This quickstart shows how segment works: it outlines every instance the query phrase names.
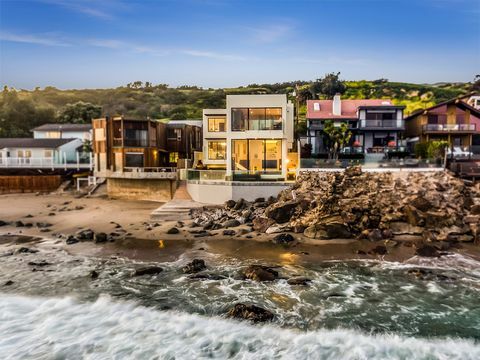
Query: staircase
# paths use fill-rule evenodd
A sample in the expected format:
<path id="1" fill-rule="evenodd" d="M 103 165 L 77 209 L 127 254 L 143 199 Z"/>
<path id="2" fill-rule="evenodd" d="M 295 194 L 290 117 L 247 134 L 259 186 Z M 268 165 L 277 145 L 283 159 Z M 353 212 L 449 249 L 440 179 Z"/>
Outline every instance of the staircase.
<path id="1" fill-rule="evenodd" d="M 152 212 L 150 216 L 151 220 L 156 221 L 163 220 L 170 221 L 181 220 L 185 220 L 189 219 L 189 214 L 191 209 L 204 206 L 205 205 L 193 201 L 189 194 L 187 190 L 186 181 L 179 181 L 179 184 L 173 196 L 172 200 L 164 204 Z"/>

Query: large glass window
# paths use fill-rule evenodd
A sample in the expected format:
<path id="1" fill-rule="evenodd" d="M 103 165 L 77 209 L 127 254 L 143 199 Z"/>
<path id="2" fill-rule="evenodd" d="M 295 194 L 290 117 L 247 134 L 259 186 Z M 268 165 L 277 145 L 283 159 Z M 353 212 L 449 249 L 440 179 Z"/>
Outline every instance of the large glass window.
<path id="1" fill-rule="evenodd" d="M 130 122 L 124 121 L 124 147 L 144 147 L 148 146 L 148 122 Z"/>
<path id="2" fill-rule="evenodd" d="M 222 140 L 218 140 L 208 141 L 208 159 L 211 160 L 225 160 L 226 158 L 226 141 L 227 140 L 223 139 Z"/>
<path id="3" fill-rule="evenodd" d="M 143 153 L 126 153 L 125 156 L 125 166 L 128 167 L 144 167 L 144 157 Z"/>
<path id="4" fill-rule="evenodd" d="M 232 130 L 235 131 L 243 131 L 247 130 L 248 113 L 248 109 L 242 108 L 235 108 L 233 109 L 232 110 Z"/>
<path id="5" fill-rule="evenodd" d="M 232 131 L 258 130 L 282 130 L 282 108 L 232 108 Z"/>
<path id="6" fill-rule="evenodd" d="M 182 129 L 180 128 L 168 128 L 167 131 L 167 137 L 168 139 L 181 140 L 182 134 Z"/>
<path id="7" fill-rule="evenodd" d="M 46 138 L 61 138 L 61 132 L 57 131 L 47 131 L 45 135 Z"/>
<path id="8" fill-rule="evenodd" d="M 232 140 L 232 169 L 240 173 L 245 172 L 255 173 L 260 172 L 280 172 L 282 168 L 282 140 L 275 140 L 253 139 L 251 140 Z"/>
<path id="9" fill-rule="evenodd" d="M 226 119 L 224 118 L 208 118 L 208 131 L 211 132 L 222 132 L 226 131 Z"/>

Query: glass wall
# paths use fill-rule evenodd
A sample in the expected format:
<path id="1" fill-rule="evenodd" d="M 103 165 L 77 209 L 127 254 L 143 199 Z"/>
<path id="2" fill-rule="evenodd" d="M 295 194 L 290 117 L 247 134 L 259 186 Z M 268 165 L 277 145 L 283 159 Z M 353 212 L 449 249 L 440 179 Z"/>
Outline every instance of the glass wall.
<path id="1" fill-rule="evenodd" d="M 220 139 L 222 140 L 218 140 L 208 141 L 208 159 L 211 160 L 225 160 L 226 158 L 226 140 L 224 139 Z"/>
<path id="2" fill-rule="evenodd" d="M 232 131 L 258 130 L 282 130 L 282 108 L 232 108 Z"/>
<path id="3" fill-rule="evenodd" d="M 222 132 L 226 131 L 226 119 L 217 117 L 218 118 L 208 118 L 208 131 L 211 132 Z"/>
<path id="4" fill-rule="evenodd" d="M 255 140 L 232 140 L 232 170 L 239 172 L 249 172 L 253 173 L 258 172 L 281 172 L 282 168 L 282 140 L 275 140 L 257 139 Z"/>

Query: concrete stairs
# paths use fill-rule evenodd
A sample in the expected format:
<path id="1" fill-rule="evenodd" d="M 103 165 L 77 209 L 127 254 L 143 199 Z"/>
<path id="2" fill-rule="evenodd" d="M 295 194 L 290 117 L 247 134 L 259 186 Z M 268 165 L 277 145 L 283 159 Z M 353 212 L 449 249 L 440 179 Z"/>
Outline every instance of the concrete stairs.
<path id="1" fill-rule="evenodd" d="M 186 181 L 180 181 L 172 200 L 164 204 L 155 210 L 151 213 L 150 217 L 152 221 L 156 221 L 165 220 L 165 221 L 186 220 L 190 218 L 189 215 L 191 209 L 204 206 L 205 204 L 198 203 L 192 200 L 192 199 L 188 193 L 186 185 Z"/>

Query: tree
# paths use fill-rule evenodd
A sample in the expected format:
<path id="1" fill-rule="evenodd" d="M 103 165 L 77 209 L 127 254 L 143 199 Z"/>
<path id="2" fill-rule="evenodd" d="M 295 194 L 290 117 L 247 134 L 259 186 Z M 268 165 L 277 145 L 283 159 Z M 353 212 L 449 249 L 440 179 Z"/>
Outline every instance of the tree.
<path id="1" fill-rule="evenodd" d="M 472 85 L 471 90 L 476 92 L 480 92 L 480 74 L 477 74 L 475 77 L 474 81 Z"/>
<path id="2" fill-rule="evenodd" d="M 348 128 L 348 123 L 341 123 L 340 126 L 335 126 L 333 121 L 330 120 L 325 122 L 323 131 L 327 137 L 327 144 L 330 161 L 331 160 L 337 161 L 339 152 L 342 147 L 343 147 L 349 142 L 352 135 L 351 131 Z"/>
<path id="3" fill-rule="evenodd" d="M 79 101 L 73 104 L 68 104 L 62 109 L 57 117 L 57 121 L 61 123 L 91 123 L 92 119 L 101 117 L 102 112 L 102 107 L 94 104 Z"/>
<path id="4" fill-rule="evenodd" d="M 332 73 L 326 74 L 324 78 L 318 79 L 312 84 L 311 88 L 311 92 L 316 95 L 319 94 L 324 96 L 329 99 L 333 98 L 337 93 L 343 94 L 346 90 L 346 86 L 343 80 L 339 80 L 340 72 Z"/>

